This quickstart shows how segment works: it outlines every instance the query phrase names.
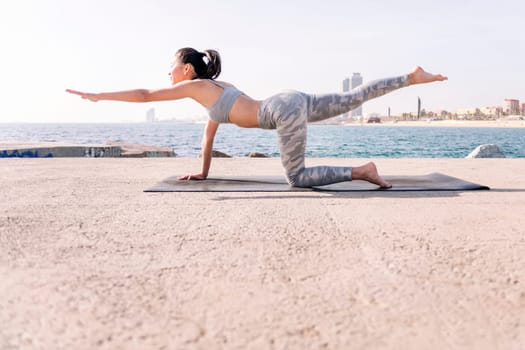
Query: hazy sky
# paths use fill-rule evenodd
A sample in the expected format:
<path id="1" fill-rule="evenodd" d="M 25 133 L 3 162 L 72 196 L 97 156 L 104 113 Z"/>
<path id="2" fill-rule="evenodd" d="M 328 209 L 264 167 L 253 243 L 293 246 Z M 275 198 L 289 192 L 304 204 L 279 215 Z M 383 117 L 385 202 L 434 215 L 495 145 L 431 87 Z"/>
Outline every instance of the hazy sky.
<path id="1" fill-rule="evenodd" d="M 390 105 L 393 114 L 415 110 L 418 95 L 427 110 L 461 108 L 502 104 L 504 98 L 525 99 L 525 2 L 521 0 L 486 1 L 448 0 L 435 1 L 389 0 L 294 1 L 280 0 L 253 1 L 243 0 L 200 0 L 196 2 L 172 0 L 17 0 L 0 2 L 0 102 L 0 122 L 101 122 L 144 121 L 146 110 L 155 106 L 159 118 L 184 118 L 205 115 L 205 110 L 193 101 L 175 101 L 138 104 L 105 101 L 93 103 L 65 93 L 66 88 L 97 92 L 118 89 L 155 88 L 169 85 L 168 71 L 174 52 L 180 47 L 191 46 L 201 50 L 211 47 L 220 51 L 223 61 L 223 73 L 219 79 L 229 81 L 254 98 L 262 99 L 282 90 L 291 89 L 317 93 L 341 91 L 342 79 L 360 71 L 365 81 L 405 73 L 418 64 L 431 71 L 449 75 L 449 82 L 408 88 L 364 104 L 364 113 L 376 112 L 385 113 Z"/>

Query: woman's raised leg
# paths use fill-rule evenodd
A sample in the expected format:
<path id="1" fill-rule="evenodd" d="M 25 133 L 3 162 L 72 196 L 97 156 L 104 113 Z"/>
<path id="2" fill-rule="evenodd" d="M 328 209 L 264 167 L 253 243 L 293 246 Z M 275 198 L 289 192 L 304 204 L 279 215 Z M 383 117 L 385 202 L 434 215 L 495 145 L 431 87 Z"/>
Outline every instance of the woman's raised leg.
<path id="1" fill-rule="evenodd" d="M 434 74 L 424 71 L 421 67 L 417 66 L 408 74 L 401 76 L 376 80 L 360 86 L 346 93 L 320 94 L 310 94 L 308 122 L 314 122 L 330 118 L 350 111 L 358 107 L 368 100 L 379 97 L 396 90 L 410 85 L 426 83 L 437 81 L 447 80 L 447 77 L 438 74 Z"/>

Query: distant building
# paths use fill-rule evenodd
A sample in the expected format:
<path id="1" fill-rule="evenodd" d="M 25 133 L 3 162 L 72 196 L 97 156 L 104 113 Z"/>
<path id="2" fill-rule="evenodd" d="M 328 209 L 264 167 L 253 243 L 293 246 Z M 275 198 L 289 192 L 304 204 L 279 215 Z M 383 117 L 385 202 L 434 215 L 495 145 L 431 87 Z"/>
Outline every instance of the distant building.
<path id="1" fill-rule="evenodd" d="M 349 92 L 350 88 L 350 80 L 349 78 L 345 78 L 342 83 L 342 85 L 343 93 L 348 92 Z M 349 117 L 349 113 L 345 113 L 341 116 L 346 119 Z"/>
<path id="2" fill-rule="evenodd" d="M 462 109 L 457 109 L 456 113 L 460 115 L 472 115 L 476 114 L 477 108 L 460 108 Z"/>
<path id="3" fill-rule="evenodd" d="M 417 113 L 417 119 L 419 120 L 421 116 L 421 100 L 419 96 L 418 97 Z"/>
<path id="4" fill-rule="evenodd" d="M 369 123 L 381 123 L 381 117 L 379 113 L 371 113 L 367 115 L 366 122 Z"/>
<path id="5" fill-rule="evenodd" d="M 353 75 L 351 81 L 351 88 L 353 89 L 363 84 L 363 79 L 360 73 L 353 73 Z M 362 108 L 363 107 L 359 107 L 351 111 L 352 116 L 354 117 L 363 115 Z"/>
<path id="6" fill-rule="evenodd" d="M 480 110 L 481 113 L 487 116 L 491 116 L 500 117 L 502 113 L 502 107 L 498 106 L 487 106 L 485 107 L 481 107 Z"/>
<path id="7" fill-rule="evenodd" d="M 504 112 L 510 115 L 519 115 L 520 113 L 520 109 L 519 100 L 513 99 L 505 99 L 504 102 Z"/>
<path id="8" fill-rule="evenodd" d="M 525 116 L 525 103 L 522 103 L 521 106 L 521 115 Z"/>
<path id="9" fill-rule="evenodd" d="M 350 80 L 349 78 L 345 78 L 342 83 L 343 92 L 349 92 L 350 88 Z"/>
<path id="10" fill-rule="evenodd" d="M 152 123 L 156 121 L 155 114 L 155 110 L 154 108 L 150 108 L 146 113 L 146 121 Z"/>

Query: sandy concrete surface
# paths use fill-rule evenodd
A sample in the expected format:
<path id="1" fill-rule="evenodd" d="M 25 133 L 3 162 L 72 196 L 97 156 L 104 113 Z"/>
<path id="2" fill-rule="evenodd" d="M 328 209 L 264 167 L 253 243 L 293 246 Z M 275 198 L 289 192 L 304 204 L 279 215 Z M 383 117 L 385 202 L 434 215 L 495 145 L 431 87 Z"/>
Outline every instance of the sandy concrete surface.
<path id="1" fill-rule="evenodd" d="M 199 160 L 180 158 L 148 159 L 8 159 L 0 160 L 0 349 L 525 349 L 525 159 L 378 159 L 381 173 L 394 175 L 423 174 L 438 171 L 492 187 L 491 191 L 466 192 L 264 193 L 142 193 L 145 188 L 166 177 L 199 169 Z M 211 175 L 281 175 L 279 159 L 214 159 Z M 366 160 L 310 159 L 307 164 L 358 165 Z"/>

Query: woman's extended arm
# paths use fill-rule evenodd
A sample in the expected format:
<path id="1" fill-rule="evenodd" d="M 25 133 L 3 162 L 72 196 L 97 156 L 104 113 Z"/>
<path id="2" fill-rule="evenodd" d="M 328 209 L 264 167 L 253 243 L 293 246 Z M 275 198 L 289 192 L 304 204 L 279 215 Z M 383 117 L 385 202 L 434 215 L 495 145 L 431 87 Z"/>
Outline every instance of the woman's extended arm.
<path id="1" fill-rule="evenodd" d="M 167 88 L 157 89 L 139 89 L 120 91 L 96 93 L 83 92 L 69 89 L 65 91 L 77 95 L 85 99 L 95 102 L 102 100 L 107 100 L 129 102 L 147 102 L 158 101 L 175 100 L 189 97 L 194 98 L 197 86 L 195 81 L 184 81 Z"/>
<path id="2" fill-rule="evenodd" d="M 219 125 L 216 121 L 209 120 L 205 128 L 202 140 L 202 166 L 201 173 L 183 176 L 182 176 L 177 179 L 181 180 L 203 180 L 207 178 L 212 159 L 213 141 Z"/>

